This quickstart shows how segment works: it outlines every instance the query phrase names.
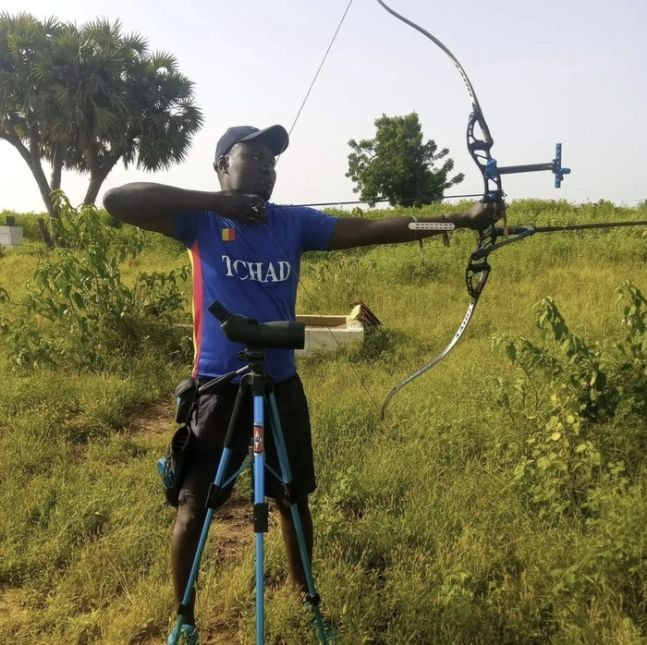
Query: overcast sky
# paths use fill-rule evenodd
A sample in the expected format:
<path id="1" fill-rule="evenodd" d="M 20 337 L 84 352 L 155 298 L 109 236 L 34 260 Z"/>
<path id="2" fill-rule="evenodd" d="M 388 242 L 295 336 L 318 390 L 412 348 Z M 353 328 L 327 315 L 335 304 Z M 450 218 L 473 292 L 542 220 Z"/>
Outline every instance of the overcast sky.
<path id="1" fill-rule="evenodd" d="M 567 199 L 578 202 L 606 199 L 631 206 L 647 198 L 647 133 L 643 123 L 647 110 L 647 0 L 451 0 L 389 0 L 393 8 L 430 31 L 454 52 L 472 80 L 495 142 L 492 152 L 501 165 L 551 161 L 556 141 L 564 144 L 564 164 L 574 171 L 557 191 L 548 172 L 504 177 L 504 188 L 510 199 L 530 197 Z M 348 0 L 217 0 L 203 1 L 63 0 L 4 0 L 2 11 L 28 11 L 40 18 L 51 15 L 80 23 L 100 16 L 121 20 L 125 30 L 145 35 L 152 50 L 170 51 L 177 57 L 181 71 L 195 82 L 196 101 L 205 114 L 205 123 L 194 139 L 186 161 L 166 172 L 150 174 L 120 166 L 110 174 L 102 189 L 130 181 L 146 180 L 205 190 L 218 188 L 211 165 L 216 140 L 229 125 L 247 124 L 262 127 L 279 122 L 289 128 Z M 467 154 L 464 135 L 471 102 L 456 69 L 444 53 L 424 37 L 389 15 L 373 0 L 355 0 L 292 136 L 291 144 L 280 162 L 273 202 L 298 203 L 354 199 L 351 182 L 346 177 L 348 140 L 374 136 L 374 118 L 418 112 L 425 136 L 448 148 L 458 170 L 466 175 L 459 192 L 482 192 L 481 175 Z M 0 209 L 44 210 L 33 177 L 13 147 L 0 140 Z M 88 178 L 67 173 L 62 184 L 74 203 L 81 200 Z"/>

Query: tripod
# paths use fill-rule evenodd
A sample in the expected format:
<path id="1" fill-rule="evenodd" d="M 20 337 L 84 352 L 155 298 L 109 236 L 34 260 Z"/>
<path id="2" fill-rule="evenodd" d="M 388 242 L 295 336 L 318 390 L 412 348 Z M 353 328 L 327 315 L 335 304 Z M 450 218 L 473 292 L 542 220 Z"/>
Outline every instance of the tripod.
<path id="1" fill-rule="evenodd" d="M 238 355 L 246 366 L 209 381 L 199 388 L 200 395 L 215 390 L 238 376 L 242 377 L 225 437 L 223 450 L 215 476 L 207 495 L 206 514 L 190 573 L 180 605 L 172 645 L 177 644 L 186 611 L 191 600 L 209 530 L 215 511 L 226 498 L 228 489 L 246 468 L 252 468 L 253 494 L 253 523 L 255 536 L 256 634 L 256 645 L 264 644 L 264 535 L 268 529 L 268 506 L 265 496 L 265 471 L 280 482 L 284 497 L 289 504 L 307 587 L 307 600 L 314 614 L 314 623 L 320 643 L 329 643 L 319 605 L 320 599 L 316 592 L 288 457 L 274 392 L 274 382 L 264 371 L 265 349 L 270 346 L 283 348 L 303 346 L 304 325 L 289 322 L 259 324 L 249 319 L 230 314 L 217 302 L 208 309 L 221 321 L 221 328 L 230 340 L 264 342 L 265 346 L 249 345 Z M 253 456 L 251 464 L 246 462 L 232 475 L 227 478 L 237 422 L 247 395 L 252 393 L 253 416 L 252 441 L 251 451 Z M 266 415 L 279 462 L 280 475 L 266 463 L 265 455 Z"/>

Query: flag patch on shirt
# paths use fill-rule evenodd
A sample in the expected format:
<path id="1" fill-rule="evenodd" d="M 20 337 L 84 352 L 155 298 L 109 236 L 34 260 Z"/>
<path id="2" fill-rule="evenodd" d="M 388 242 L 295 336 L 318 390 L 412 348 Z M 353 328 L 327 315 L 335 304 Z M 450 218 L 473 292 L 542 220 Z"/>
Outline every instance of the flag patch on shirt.
<path id="1" fill-rule="evenodd" d="M 225 228 L 223 229 L 222 230 L 222 241 L 228 242 L 229 241 L 235 241 L 236 237 L 236 232 L 234 228 Z"/>

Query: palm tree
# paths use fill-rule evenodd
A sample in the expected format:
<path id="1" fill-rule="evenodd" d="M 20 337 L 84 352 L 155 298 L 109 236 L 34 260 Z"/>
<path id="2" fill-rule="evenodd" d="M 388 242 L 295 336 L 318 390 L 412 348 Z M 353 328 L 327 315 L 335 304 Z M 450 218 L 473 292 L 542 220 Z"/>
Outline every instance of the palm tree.
<path id="1" fill-rule="evenodd" d="M 15 17 L 5 13 L 0 13 L 0 137 L 13 145 L 30 168 L 50 215 L 55 215 L 50 198 L 51 188 L 43 169 L 42 160 L 46 155 L 47 142 L 42 127 L 52 109 L 49 90 L 45 85 L 37 83 L 34 70 L 61 31 L 62 25 L 55 19 L 48 19 L 42 23 L 28 13 L 19 13 Z"/>
<path id="2" fill-rule="evenodd" d="M 193 101 L 193 83 L 179 72 L 176 58 L 165 52 L 149 53 L 147 41 L 138 34 L 122 35 L 121 23 L 98 20 L 79 26 L 52 21 L 41 23 L 28 14 L 20 14 L 16 18 L 0 13 L 0 137 L 23 147 L 31 159 L 47 160 L 52 167 L 51 182 L 43 184 L 44 172 L 40 178 L 34 174 L 50 214 L 55 216 L 49 193 L 59 188 L 63 169 L 90 173 L 84 203 L 94 203 L 103 181 L 120 159 L 127 166 L 133 163 L 147 170 L 166 168 L 184 159 L 192 136 L 203 123 L 202 114 Z M 19 66 L 20 56 L 11 45 L 16 39 L 16 32 L 24 32 L 23 22 L 39 35 L 31 49 L 35 52 L 26 69 Z M 37 149 L 22 134 L 26 129 L 12 130 L 13 121 L 6 116 L 16 112 L 16 105 L 32 116 L 33 130 L 39 134 Z M 4 94 L 3 85 L 10 85 L 3 74 L 21 77 L 22 86 Z"/>

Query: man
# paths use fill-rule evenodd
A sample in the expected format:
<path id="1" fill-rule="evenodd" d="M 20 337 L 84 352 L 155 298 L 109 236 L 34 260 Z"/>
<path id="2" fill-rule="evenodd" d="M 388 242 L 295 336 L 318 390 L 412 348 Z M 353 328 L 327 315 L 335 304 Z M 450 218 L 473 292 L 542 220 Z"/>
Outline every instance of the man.
<path id="1" fill-rule="evenodd" d="M 395 217 L 378 220 L 332 217 L 308 208 L 276 205 L 268 202 L 276 180 L 275 159 L 289 144 L 285 128 L 275 125 L 263 130 L 248 126 L 230 127 L 217 143 L 214 165 L 222 191 L 213 192 L 197 191 L 150 183 L 132 183 L 106 192 L 103 205 L 114 216 L 126 222 L 176 238 L 188 247 L 193 265 L 194 343 L 195 347 L 194 378 L 199 380 L 216 377 L 243 366 L 237 356 L 240 346 L 227 340 L 207 308 L 216 298 L 230 311 L 262 321 L 294 319 L 300 257 L 305 251 L 339 249 L 365 245 L 405 242 L 439 233 L 409 230 L 412 217 Z M 204 519 L 205 495 L 217 467 L 237 387 L 233 384 L 227 391 L 200 396 L 191 423 L 196 438 L 194 456 L 182 487 L 172 541 L 172 569 L 176 600 L 181 601 Z M 266 370 L 276 383 L 276 398 L 284 430 L 308 552 L 312 557 L 313 529 L 307 498 L 315 486 L 307 402 L 295 368 L 292 350 L 267 350 Z M 288 505 L 271 479 L 267 479 L 267 494 L 276 499 L 292 582 L 302 594 L 307 591 Z M 478 203 L 470 211 L 421 221 L 450 221 L 458 227 L 478 228 L 492 216 L 494 206 Z M 243 421 L 232 471 L 246 453 L 252 420 Z M 185 641 L 198 643 L 192 603 L 185 616 Z M 269 439 L 266 446 L 268 463 L 278 470 L 273 447 Z"/>

